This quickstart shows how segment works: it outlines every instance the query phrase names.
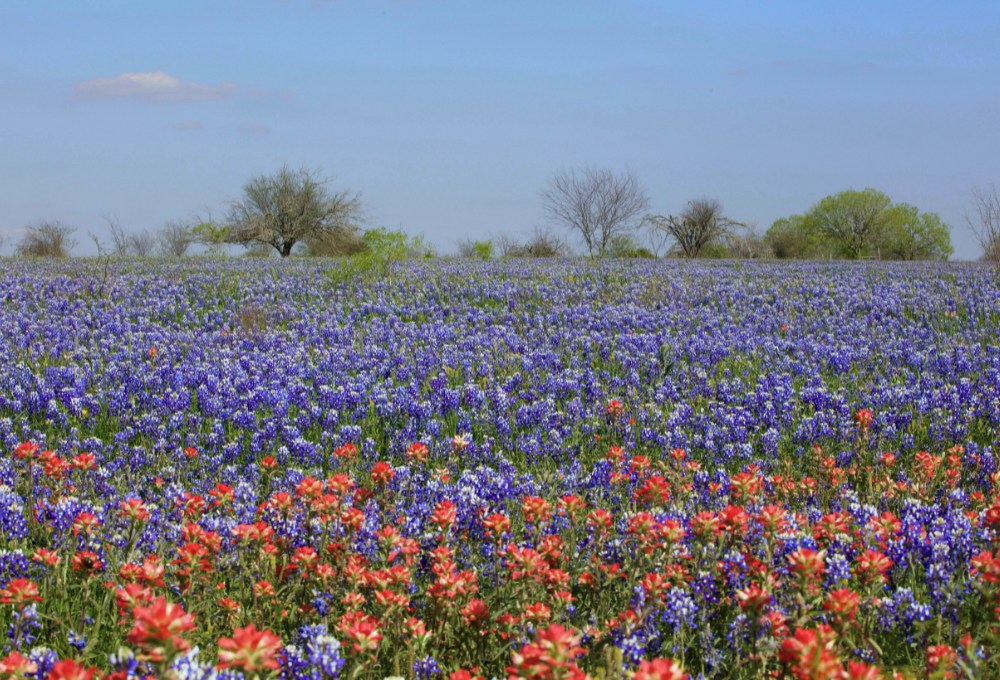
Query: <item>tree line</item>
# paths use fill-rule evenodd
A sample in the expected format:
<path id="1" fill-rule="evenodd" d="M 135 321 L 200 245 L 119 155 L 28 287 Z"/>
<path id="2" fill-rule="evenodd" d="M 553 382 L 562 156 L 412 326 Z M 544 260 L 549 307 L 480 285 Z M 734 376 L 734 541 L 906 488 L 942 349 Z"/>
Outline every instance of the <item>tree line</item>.
<path id="1" fill-rule="evenodd" d="M 651 213 L 649 197 L 634 174 L 588 167 L 557 172 L 540 195 L 546 223 L 525 240 L 504 235 L 488 240 L 466 240 L 458 243 L 459 256 L 483 259 L 498 257 L 555 257 L 572 255 L 572 247 L 560 234 L 577 241 L 592 258 L 625 257 L 945 260 L 953 253 L 949 226 L 938 215 L 905 203 L 895 203 L 884 193 L 871 188 L 846 190 L 823 198 L 801 214 L 780 218 L 765 231 L 726 215 L 720 200 L 708 197 L 690 199 L 676 215 Z M 409 256 L 430 256 L 434 250 L 422 239 L 382 228 L 366 228 L 365 208 L 359 193 L 346 189 L 333 190 L 328 180 L 313 169 L 281 167 L 276 173 L 252 176 L 221 219 L 203 218 L 166 224 L 159 231 L 127 233 L 116 218 L 106 218 L 109 241 L 90 234 L 100 255 L 183 257 L 196 245 L 219 255 L 232 245 L 243 246 L 249 255 L 351 257 L 386 249 Z M 77 245 L 75 229 L 56 220 L 28 224 L 14 254 L 29 257 L 64 257 Z M 973 209 L 967 220 L 983 248 L 985 260 L 1000 261 L 1000 192 L 994 187 L 973 192 Z"/>

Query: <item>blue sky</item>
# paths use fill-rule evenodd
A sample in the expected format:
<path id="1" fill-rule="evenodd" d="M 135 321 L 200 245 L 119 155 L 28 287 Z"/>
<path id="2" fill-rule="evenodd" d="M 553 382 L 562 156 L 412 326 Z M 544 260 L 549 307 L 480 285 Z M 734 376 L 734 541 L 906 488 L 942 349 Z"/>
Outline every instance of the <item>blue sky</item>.
<path id="1" fill-rule="evenodd" d="M 371 223 L 422 234 L 447 253 L 461 238 L 527 234 L 545 221 L 538 194 L 557 170 L 587 165 L 634 171 L 650 195 L 653 212 L 677 212 L 689 198 L 718 197 L 731 217 L 766 228 L 778 217 L 802 212 L 826 194 L 870 186 L 942 216 L 952 226 L 957 258 L 975 258 L 980 251 L 964 222 L 972 188 L 1000 181 L 1000 2 L 669 2 L 634 0 L 177 0 L 171 2 L 3 0 L 0 19 L 0 228 L 11 239 L 25 223 L 44 217 L 77 226 L 83 252 L 88 231 L 104 236 L 103 215 L 116 215 L 127 230 L 149 229 L 211 209 L 219 217 L 250 175 L 274 171 L 283 164 L 319 168 L 334 179 L 332 186 L 362 191 Z"/>

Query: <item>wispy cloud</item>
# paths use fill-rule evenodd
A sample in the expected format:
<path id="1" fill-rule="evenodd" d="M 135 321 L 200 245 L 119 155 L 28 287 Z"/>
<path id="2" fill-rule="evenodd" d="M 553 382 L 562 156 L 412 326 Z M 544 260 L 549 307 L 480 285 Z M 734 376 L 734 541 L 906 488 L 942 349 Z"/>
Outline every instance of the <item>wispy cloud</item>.
<path id="1" fill-rule="evenodd" d="M 749 74 L 749 70 L 745 68 L 735 68 L 728 71 L 728 75 L 731 77 L 736 77 L 738 78 L 747 76 Z"/>
<path id="2" fill-rule="evenodd" d="M 175 130 L 180 131 L 191 131 L 203 129 L 203 126 L 201 122 L 193 120 L 186 120 L 172 123 L 170 127 Z"/>
<path id="3" fill-rule="evenodd" d="M 253 123 L 244 123 L 238 126 L 239 131 L 245 134 L 261 136 L 270 134 L 271 130 L 270 128 L 264 125 Z"/>
<path id="4" fill-rule="evenodd" d="M 80 82 L 74 88 L 75 95 L 81 99 L 131 99 L 153 102 L 192 102 L 214 100 L 229 96 L 237 90 L 238 86 L 227 81 L 216 85 L 209 85 L 181 80 L 162 71 L 149 72 L 125 72 L 112 77 L 98 78 Z"/>

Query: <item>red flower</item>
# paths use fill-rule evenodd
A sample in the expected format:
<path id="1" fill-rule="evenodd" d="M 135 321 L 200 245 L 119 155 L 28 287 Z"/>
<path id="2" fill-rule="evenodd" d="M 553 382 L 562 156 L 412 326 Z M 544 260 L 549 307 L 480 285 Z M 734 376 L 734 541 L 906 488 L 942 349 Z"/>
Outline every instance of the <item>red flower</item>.
<path id="1" fill-rule="evenodd" d="M 510 529 L 511 523 L 509 519 L 504 515 L 500 513 L 494 513 L 483 520 L 483 526 L 492 534 L 495 539 L 500 540 L 504 534 Z"/>
<path id="2" fill-rule="evenodd" d="M 49 674 L 47 680 L 91 680 L 97 672 L 96 668 L 86 668 L 70 659 L 60 661 L 56 662 Z"/>
<path id="3" fill-rule="evenodd" d="M 928 675 L 938 678 L 950 678 L 954 677 L 953 668 L 958 661 L 958 655 L 956 650 L 947 644 L 941 644 L 928 647 L 926 651 L 926 656 Z"/>
<path id="4" fill-rule="evenodd" d="M 525 521 L 534 524 L 547 522 L 552 517 L 552 505 L 546 500 L 537 496 L 528 496 L 523 499 L 522 504 L 522 510 L 524 514 Z"/>
<path id="5" fill-rule="evenodd" d="M 538 632 L 534 641 L 526 645 L 512 655 L 512 665 L 507 668 L 509 679 L 526 678 L 540 679 L 557 677 L 581 680 L 587 676 L 575 665 L 575 659 L 585 653 L 579 645 L 580 639 L 579 634 L 558 624 L 553 624 L 547 628 Z"/>
<path id="6" fill-rule="evenodd" d="M 428 447 L 424 444 L 420 442 L 413 442 L 406 449 L 405 454 L 408 459 L 421 463 L 425 463 L 428 459 L 429 451 Z"/>
<path id="7" fill-rule="evenodd" d="M 352 646 L 355 651 L 359 653 L 365 651 L 376 652 L 383 637 L 376 623 L 372 619 L 366 618 L 356 622 L 348 626 L 346 632 L 346 636 L 352 640 Z"/>
<path id="8" fill-rule="evenodd" d="M 792 676 L 798 680 L 823 680 L 840 677 L 842 669 L 841 664 L 833 650 L 836 638 L 829 626 L 822 625 L 815 629 L 796 629 L 794 635 L 784 640 L 779 652 L 779 659 L 788 665 Z"/>
<path id="9" fill-rule="evenodd" d="M 387 484 L 392 480 L 395 475 L 395 472 L 390 464 L 383 461 L 381 461 L 376 463 L 371 472 L 371 478 L 376 485 L 382 486 Z"/>
<path id="10" fill-rule="evenodd" d="M 633 680 L 686 680 L 690 677 L 677 662 L 672 659 L 664 658 L 647 661 L 642 661 L 633 676 Z"/>
<path id="11" fill-rule="evenodd" d="M 860 601 L 860 595 L 849 588 L 843 588 L 829 593 L 826 600 L 823 605 L 824 610 L 832 613 L 840 620 L 854 620 Z"/>
<path id="12" fill-rule="evenodd" d="M 72 569 L 82 573 L 86 576 L 92 575 L 100 571 L 104 565 L 103 561 L 93 551 L 78 551 L 71 560 Z"/>
<path id="13" fill-rule="evenodd" d="M 30 674 L 37 673 L 37 664 L 16 651 L 12 651 L 8 656 L 0 660 L 0 672 L 4 677 L 17 678 L 23 678 Z"/>
<path id="14" fill-rule="evenodd" d="M 489 608 L 483 600 L 477 599 L 473 599 L 462 610 L 462 614 L 466 624 L 473 628 L 480 628 L 489 618 Z"/>
<path id="15" fill-rule="evenodd" d="M 133 627 L 127 637 L 129 641 L 139 646 L 144 652 L 142 658 L 156 662 L 167 660 L 177 653 L 189 650 L 191 645 L 181 635 L 196 628 L 193 616 L 185 612 L 181 605 L 167 602 L 164 597 L 157 597 L 149 607 L 136 607 L 133 612 L 135 619 Z"/>
<path id="16" fill-rule="evenodd" d="M 607 402 L 606 409 L 605 408 L 607 416 L 616 417 L 621 415 L 624 411 L 624 405 L 619 399 L 611 399 Z"/>
<path id="17" fill-rule="evenodd" d="M 140 498 L 130 498 L 120 504 L 119 516 L 127 518 L 132 521 L 144 521 L 150 519 L 150 514 L 146 505 Z"/>
<path id="18" fill-rule="evenodd" d="M 71 466 L 77 469 L 85 471 L 89 470 L 95 467 L 96 463 L 95 457 L 93 453 L 83 453 L 74 457 L 71 462 Z"/>
<path id="19" fill-rule="evenodd" d="M 12 580 L 8 583 L 7 587 L 0 591 L 0 603 L 7 604 L 13 604 L 16 609 L 21 610 L 27 605 L 32 602 L 39 602 L 43 600 L 39 594 L 37 585 L 31 581 L 21 578 L 17 578 Z"/>
<path id="20" fill-rule="evenodd" d="M 755 583 L 742 590 L 737 590 L 735 594 L 740 607 L 754 611 L 760 611 L 769 604 L 773 599 L 771 593 L 766 589 Z"/>
<path id="21" fill-rule="evenodd" d="M 818 551 L 800 547 L 797 551 L 789 555 L 788 558 L 791 570 L 801 576 L 803 580 L 812 585 L 816 585 L 816 581 L 826 572 L 825 560 L 826 550 Z"/>
<path id="22" fill-rule="evenodd" d="M 438 503 L 429 519 L 431 523 L 437 525 L 442 532 L 446 532 L 454 525 L 457 520 L 457 508 L 455 504 L 448 500 L 443 500 Z"/>
<path id="23" fill-rule="evenodd" d="M 276 670 L 280 665 L 275 657 L 282 647 L 281 640 L 269 630 L 259 631 L 253 623 L 244 628 L 236 628 L 232 638 L 221 638 L 218 642 L 219 648 L 218 655 L 220 660 L 219 667 L 223 669 L 233 667 L 239 668 L 246 672 L 253 672 L 266 669 Z"/>
<path id="24" fill-rule="evenodd" d="M 870 583 L 874 582 L 881 583 L 885 581 L 885 574 L 893 563 L 887 556 L 880 552 L 873 550 L 868 550 L 858 557 L 857 564 L 857 571 L 861 578 L 866 583 Z"/>
<path id="25" fill-rule="evenodd" d="M 860 409 L 855 412 L 853 419 L 863 431 L 867 431 L 872 425 L 874 418 L 872 411 L 868 409 Z"/>

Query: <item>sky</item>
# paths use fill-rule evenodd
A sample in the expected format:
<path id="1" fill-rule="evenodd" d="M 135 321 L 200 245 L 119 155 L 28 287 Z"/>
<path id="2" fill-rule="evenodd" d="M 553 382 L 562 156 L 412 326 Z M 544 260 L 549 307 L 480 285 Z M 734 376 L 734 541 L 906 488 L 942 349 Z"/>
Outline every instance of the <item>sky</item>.
<path id="1" fill-rule="evenodd" d="M 462 240 L 526 236 L 546 222 L 540 194 L 556 172 L 587 166 L 634 173 L 647 192 L 653 213 L 677 213 L 691 198 L 716 197 L 730 217 L 766 229 L 776 218 L 804 212 L 820 198 L 847 189 L 873 187 L 949 222 L 956 259 L 978 258 L 979 247 L 965 222 L 974 188 L 1000 182 L 1000 2 L 859 1 L 673 2 L 654 0 L 122 0 L 3 0 L 0 9 L 0 229 L 10 249 L 25 223 L 54 218 L 78 229 L 79 253 L 88 253 L 88 234 L 107 237 L 106 217 L 115 217 L 127 231 L 154 230 L 171 221 L 223 214 L 249 178 L 287 166 L 312 168 L 331 178 L 330 188 L 361 191 L 369 224 L 420 234 L 447 253 Z"/>

